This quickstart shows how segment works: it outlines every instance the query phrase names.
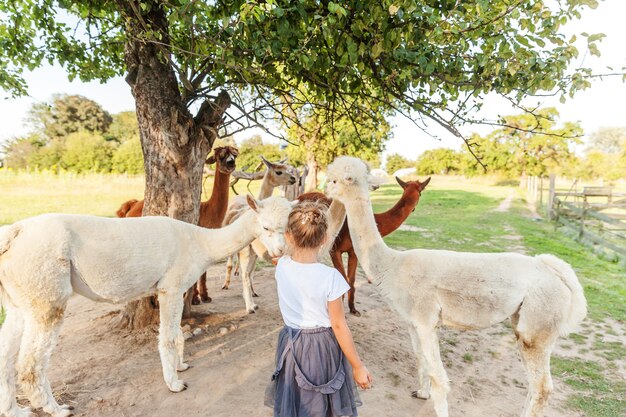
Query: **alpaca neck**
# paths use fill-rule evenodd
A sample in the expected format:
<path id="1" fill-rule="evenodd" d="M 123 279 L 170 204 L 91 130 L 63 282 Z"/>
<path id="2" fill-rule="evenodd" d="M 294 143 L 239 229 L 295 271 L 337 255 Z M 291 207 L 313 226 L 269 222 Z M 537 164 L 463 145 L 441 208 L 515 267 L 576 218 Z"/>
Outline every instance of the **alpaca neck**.
<path id="1" fill-rule="evenodd" d="M 216 170 L 212 192 L 209 200 L 201 203 L 200 212 L 200 218 L 199 225 L 203 227 L 213 228 L 217 228 L 221 227 L 222 222 L 226 214 L 228 206 L 230 175 L 222 172 L 218 169 Z"/>
<path id="2" fill-rule="evenodd" d="M 259 200 L 265 199 L 271 196 L 275 187 L 275 186 L 271 184 L 270 175 L 270 173 L 269 168 L 264 175 L 260 191 L 258 197 Z"/>
<path id="3" fill-rule="evenodd" d="M 386 236 L 400 227 L 402 223 L 406 220 L 416 206 L 419 199 L 419 193 L 407 193 L 402 195 L 401 199 L 390 209 L 382 213 L 375 214 L 375 217 L 379 232 L 382 236 Z"/>
<path id="4" fill-rule="evenodd" d="M 225 258 L 249 245 L 258 235 L 257 215 L 254 211 L 249 209 L 242 214 L 239 218 L 232 223 L 224 227 L 217 229 L 200 229 L 204 252 L 210 256 L 211 262 L 215 262 Z"/>
<path id="5" fill-rule="evenodd" d="M 387 266 L 394 252 L 384 242 L 377 228 L 371 202 L 367 196 L 351 198 L 345 201 L 346 212 L 348 220 L 350 236 L 356 253 L 360 263 L 368 276 L 375 281 L 379 281 L 385 278 L 385 274 L 388 270 Z"/>

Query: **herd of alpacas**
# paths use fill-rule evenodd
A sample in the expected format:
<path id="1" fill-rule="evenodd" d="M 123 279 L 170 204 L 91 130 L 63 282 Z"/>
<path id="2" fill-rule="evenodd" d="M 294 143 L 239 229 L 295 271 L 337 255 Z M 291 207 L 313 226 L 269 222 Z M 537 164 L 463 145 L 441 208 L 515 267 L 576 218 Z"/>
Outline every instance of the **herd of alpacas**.
<path id="1" fill-rule="evenodd" d="M 183 361 L 184 340 L 180 325 L 184 294 L 193 287 L 194 304 L 211 300 L 202 278 L 209 266 L 229 257 L 238 256 L 245 305 L 248 312 L 254 312 L 252 275 L 257 257 L 279 257 L 285 249 L 284 233 L 292 206 L 303 200 L 317 200 L 329 206 L 329 251 L 334 265 L 350 283 L 349 312 L 359 315 L 354 306 L 354 282 L 358 257 L 369 280 L 373 281 L 387 302 L 407 324 L 418 364 L 418 398 L 432 399 L 437 417 L 448 417 L 448 379 L 441 360 L 437 332 L 439 324 L 460 329 L 480 329 L 510 318 L 530 384 L 521 417 L 541 417 L 553 386 L 550 371 L 550 355 L 558 337 L 569 333 L 586 317 L 586 302 L 581 285 L 570 265 L 551 255 L 526 256 L 514 253 L 471 253 L 420 249 L 401 251 L 388 248 L 381 237 L 398 228 L 415 208 L 429 180 L 406 182 L 397 179 L 404 192 L 397 204 L 385 213 L 373 214 L 369 193 L 373 182 L 366 164 L 358 158 L 338 157 L 327 169 L 327 193 L 306 193 L 293 203 L 271 194 L 276 187 L 296 182 L 288 164 L 263 161 L 267 169 L 258 198 L 240 196 L 228 204 L 229 177 L 235 168 L 236 148 L 216 148 L 210 162 L 216 163 L 215 185 L 210 199 L 201 205 L 199 227 L 166 217 L 140 217 L 144 202 L 135 200 L 124 203 L 115 218 L 47 213 L 0 228 L 0 300 L 6 312 L 6 320 L 0 329 L 0 417 L 32 417 L 31 408 L 21 408 L 16 401 L 17 383 L 33 408 L 41 408 L 54 417 L 71 416 L 71 407 L 57 404 L 46 373 L 61 326 L 68 299 L 75 293 L 98 302 L 123 303 L 149 295 L 157 295 L 160 309 L 158 346 L 165 383 L 171 392 L 183 391 L 187 385 L 177 375 L 190 367 Z M 348 273 L 344 268 L 341 255 L 348 252 Z M 224 289 L 228 287 L 232 266 L 230 262 Z"/>

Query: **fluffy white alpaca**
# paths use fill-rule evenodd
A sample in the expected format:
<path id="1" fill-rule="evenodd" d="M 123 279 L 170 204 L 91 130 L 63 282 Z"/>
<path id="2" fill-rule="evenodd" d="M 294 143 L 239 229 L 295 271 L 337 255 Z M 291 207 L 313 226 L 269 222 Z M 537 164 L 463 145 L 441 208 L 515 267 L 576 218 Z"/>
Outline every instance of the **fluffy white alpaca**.
<path id="1" fill-rule="evenodd" d="M 437 416 L 448 417 L 447 392 L 449 388 L 447 376 L 441 361 L 436 328 L 441 324 L 460 329 L 481 329 L 502 321 L 510 316 L 529 381 L 529 390 L 522 417 L 543 417 L 543 410 L 553 386 L 550 371 L 550 355 L 557 337 L 573 330 L 586 315 L 586 302 L 582 288 L 572 268 L 566 263 L 551 255 L 526 256 L 513 253 L 467 253 L 437 250 L 421 250 L 397 251 L 387 247 L 377 230 L 367 189 L 368 174 L 365 164 L 357 158 L 342 157 L 335 160 L 327 169 L 328 196 L 345 204 L 352 240 L 359 260 L 368 276 L 379 285 L 382 293 L 389 303 L 408 324 L 414 350 L 418 360 L 418 397 L 425 398 L 432 396 Z"/>
<path id="2" fill-rule="evenodd" d="M 257 236 L 275 256 L 284 250 L 284 233 L 292 204 L 283 198 L 274 197 L 258 202 L 249 196 L 248 201 L 251 208 L 232 224 L 220 229 L 206 229 L 165 217 L 147 217 L 116 219 L 77 215 L 49 214 L 30 218 L 0 229 L 0 295 L 7 314 L 6 321 L 0 330 L 0 416 L 11 417 L 31 416 L 29 409 L 20 409 L 15 402 L 16 364 L 18 380 L 32 407 L 41 407 L 55 417 L 71 415 L 68 407 L 59 405 L 54 398 L 46 373 L 47 366 L 61 326 L 67 301 L 74 292 L 96 301 L 120 303 L 157 293 L 160 309 L 159 349 L 165 382 L 172 392 L 180 392 L 187 387 L 177 376 L 177 371 L 185 371 L 189 366 L 183 362 L 184 339 L 180 327 L 184 293 L 210 265 L 250 244 Z"/>

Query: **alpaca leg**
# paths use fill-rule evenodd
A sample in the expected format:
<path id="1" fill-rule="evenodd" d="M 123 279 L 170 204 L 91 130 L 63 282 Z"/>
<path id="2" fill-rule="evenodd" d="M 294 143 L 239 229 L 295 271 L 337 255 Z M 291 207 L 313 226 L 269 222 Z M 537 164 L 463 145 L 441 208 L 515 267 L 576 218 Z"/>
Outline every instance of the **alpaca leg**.
<path id="1" fill-rule="evenodd" d="M 225 280 L 223 284 L 222 289 L 229 289 L 233 267 L 233 260 L 236 255 L 232 255 L 227 258 L 226 269 L 226 275 Z"/>
<path id="2" fill-rule="evenodd" d="M 256 264 L 258 259 L 258 255 L 252 250 L 250 251 L 249 272 L 249 278 L 250 292 L 253 298 L 254 297 L 259 297 L 259 295 L 254 291 L 253 284 L 253 279 L 255 271 Z"/>
<path id="3" fill-rule="evenodd" d="M 430 399 L 430 385 L 429 372 L 427 368 L 427 364 L 421 344 L 416 330 L 414 326 L 410 325 L 409 328 L 413 349 L 417 359 L 418 369 L 418 387 L 417 391 L 413 392 L 414 396 L 421 399 Z"/>
<path id="4" fill-rule="evenodd" d="M 158 294 L 160 307 L 159 351 L 162 364 L 164 380 L 170 391 L 175 392 L 183 391 L 187 386 L 183 381 L 178 379 L 177 372 L 177 368 L 185 366 L 182 360 L 182 356 L 184 348 L 184 338 L 179 340 L 180 326 L 180 322 L 183 308 L 182 295 L 179 291 L 168 292 L 161 289 Z"/>
<path id="5" fill-rule="evenodd" d="M 35 415 L 31 413 L 29 408 L 21 408 L 17 405 L 16 398 L 16 372 L 15 365 L 17 361 L 23 330 L 23 320 L 21 314 L 14 307 L 6 306 L 6 315 L 4 324 L 0 328 L 0 416 L 13 417 L 29 417 Z"/>
<path id="6" fill-rule="evenodd" d="M 258 306 L 254 302 L 252 298 L 251 275 L 254 269 L 256 260 L 250 247 L 245 247 L 239 254 L 239 262 L 241 266 L 242 275 L 242 284 L 243 296 L 246 307 L 247 313 L 254 313 Z"/>
<path id="7" fill-rule="evenodd" d="M 191 366 L 183 361 L 184 357 L 184 345 L 185 339 L 182 330 L 179 325 L 178 331 L 176 337 L 176 348 L 178 356 L 178 363 L 176 369 L 179 372 L 183 372 L 189 369 Z"/>
<path id="8" fill-rule="evenodd" d="M 199 294 L 199 298 L 201 302 L 206 303 L 208 303 L 212 301 L 208 294 L 208 291 L 206 283 L 206 272 L 202 274 L 202 275 L 198 281 L 196 286 Z"/>
<path id="9" fill-rule="evenodd" d="M 442 363 L 440 355 L 438 338 L 435 327 L 431 325 L 416 326 L 417 335 L 424 354 L 424 358 L 426 363 L 426 369 L 430 378 L 431 386 L 431 397 L 434 403 L 434 407 L 437 417 L 448 417 L 448 412 L 447 393 L 449 389 L 448 377 Z"/>
<path id="10" fill-rule="evenodd" d="M 38 314 L 36 318 L 31 312 L 24 319 L 24 332 L 18 358 L 17 366 L 20 384 L 24 393 L 28 398 L 33 408 L 40 408 L 54 417 L 66 417 L 72 414 L 68 405 L 59 405 L 55 399 L 47 375 L 47 371 L 50 357 L 55 346 L 62 323 L 65 306 L 61 307 L 54 307 L 44 314 Z"/>
<path id="11" fill-rule="evenodd" d="M 529 382 L 529 390 L 522 415 L 522 417 L 544 417 L 543 411 L 553 390 L 553 384 L 550 369 L 550 357 L 552 349 L 552 344 L 545 346 L 535 346 L 520 339 L 519 343 L 521 355 L 525 366 Z"/>
<path id="12" fill-rule="evenodd" d="M 334 251 L 331 251 L 330 254 L 331 260 L 335 269 L 337 269 L 346 280 L 347 282 L 347 275 L 344 268 L 342 257 L 342 253 Z"/>
<path id="13" fill-rule="evenodd" d="M 200 293 L 198 288 L 199 284 L 199 280 L 189 291 L 193 292 L 192 293 L 191 304 L 194 305 L 200 305 L 201 303 Z"/>
<path id="14" fill-rule="evenodd" d="M 348 270 L 347 281 L 350 287 L 348 294 L 348 302 L 350 313 L 358 317 L 362 315 L 355 307 L 355 286 L 356 272 L 358 263 L 358 259 L 356 255 L 352 250 L 348 254 Z"/>

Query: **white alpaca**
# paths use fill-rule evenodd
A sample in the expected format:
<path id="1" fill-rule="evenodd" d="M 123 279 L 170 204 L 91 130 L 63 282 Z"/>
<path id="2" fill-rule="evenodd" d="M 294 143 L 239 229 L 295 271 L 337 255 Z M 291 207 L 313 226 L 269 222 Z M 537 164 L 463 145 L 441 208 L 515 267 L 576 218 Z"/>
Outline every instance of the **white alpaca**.
<path id="1" fill-rule="evenodd" d="M 380 288 L 383 295 L 389 303 L 408 324 L 418 364 L 418 397 L 427 398 L 432 395 L 437 416 L 448 417 L 447 392 L 449 388 L 447 376 L 441 361 L 436 329 L 440 324 L 462 329 L 481 329 L 502 321 L 510 316 L 529 381 L 529 390 L 522 417 L 543 417 L 543 410 L 553 386 L 550 371 L 550 355 L 557 337 L 573 330 L 586 315 L 586 302 L 582 288 L 572 268 L 566 263 L 551 255 L 526 256 L 513 253 L 467 253 L 437 250 L 421 250 L 397 251 L 387 247 L 377 230 L 367 189 L 367 168 L 360 159 L 345 157 L 336 159 L 327 169 L 328 196 L 345 204 L 352 240 L 358 257 L 366 273 Z"/>
<path id="2" fill-rule="evenodd" d="M 252 285 L 253 274 L 256 263 L 259 256 L 264 257 L 266 249 L 262 243 L 255 239 L 252 244 L 244 248 L 237 253 L 237 257 L 242 281 L 242 288 L 243 296 L 247 312 L 254 313 L 258 307 L 253 301 L 252 297 L 257 296 L 254 292 Z M 276 187 L 284 185 L 292 185 L 298 180 L 293 174 L 294 169 L 289 165 L 282 162 L 276 163 L 269 162 L 261 155 L 262 162 L 266 165 L 267 169 L 262 181 L 261 189 L 258 196 L 259 199 L 264 199 L 271 196 Z M 224 225 L 230 224 L 240 216 L 245 205 L 245 200 L 239 197 L 233 200 L 229 207 L 224 220 Z M 235 255 L 228 258 L 226 276 L 222 289 L 229 289 L 233 266 L 233 258 Z"/>
<path id="3" fill-rule="evenodd" d="M 148 295 L 157 294 L 160 308 L 159 350 L 166 384 L 172 392 L 180 392 L 187 387 L 177 376 L 177 371 L 185 371 L 189 366 L 183 362 L 184 339 L 180 327 L 184 293 L 210 265 L 246 246 L 257 237 L 277 256 L 284 248 L 284 233 L 292 204 L 283 198 L 274 197 L 259 202 L 249 197 L 248 202 L 252 210 L 248 210 L 232 225 L 219 229 L 206 229 L 165 217 L 147 217 L 116 219 L 77 215 L 49 214 L 30 218 L 0 229 L 0 296 L 7 313 L 6 321 L 0 330 L 0 417 L 31 417 L 30 409 L 20 409 L 16 403 L 16 363 L 19 382 L 32 407 L 41 407 L 55 417 L 63 417 L 71 414 L 68 407 L 59 405 L 54 398 L 46 373 L 47 366 L 61 326 L 67 301 L 74 292 L 95 301 L 122 303 Z"/>

